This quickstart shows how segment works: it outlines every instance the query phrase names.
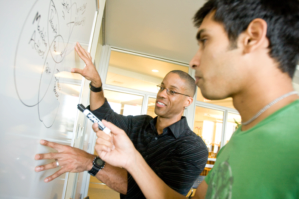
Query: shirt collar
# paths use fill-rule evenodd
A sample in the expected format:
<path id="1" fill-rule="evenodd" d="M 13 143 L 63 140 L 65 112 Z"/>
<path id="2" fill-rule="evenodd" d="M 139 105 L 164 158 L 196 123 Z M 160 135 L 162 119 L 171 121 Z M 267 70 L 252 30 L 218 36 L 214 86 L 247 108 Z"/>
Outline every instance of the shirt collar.
<path id="1" fill-rule="evenodd" d="M 181 134 L 187 129 L 189 129 L 189 127 L 187 123 L 186 117 L 182 116 L 180 120 L 167 127 L 163 130 L 163 134 L 164 133 L 166 129 L 170 130 L 170 131 L 174 136 L 176 138 L 180 137 Z M 153 118 L 150 122 L 150 124 L 151 128 L 156 130 L 156 129 L 155 125 L 157 121 L 157 117 Z"/>

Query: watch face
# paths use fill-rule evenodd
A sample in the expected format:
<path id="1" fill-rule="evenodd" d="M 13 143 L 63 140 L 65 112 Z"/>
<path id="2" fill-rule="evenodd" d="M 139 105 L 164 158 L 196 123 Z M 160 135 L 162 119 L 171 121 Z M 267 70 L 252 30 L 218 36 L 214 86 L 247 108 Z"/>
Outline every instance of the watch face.
<path id="1" fill-rule="evenodd" d="M 102 166 L 103 165 L 103 161 L 99 158 L 98 157 L 95 161 L 95 164 L 99 166 Z"/>

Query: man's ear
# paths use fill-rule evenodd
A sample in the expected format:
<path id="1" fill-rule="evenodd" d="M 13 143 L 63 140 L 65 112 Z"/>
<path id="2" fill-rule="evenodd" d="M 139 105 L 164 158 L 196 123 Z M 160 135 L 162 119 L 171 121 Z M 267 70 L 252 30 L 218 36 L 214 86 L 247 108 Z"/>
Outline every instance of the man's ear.
<path id="1" fill-rule="evenodd" d="M 187 97 L 186 101 L 185 102 L 184 107 L 186 108 L 192 104 L 193 100 L 193 98 L 191 97 Z"/>
<path id="2" fill-rule="evenodd" d="M 262 48 L 266 48 L 269 46 L 269 42 L 267 36 L 266 38 L 267 30 L 267 24 L 265 20 L 258 18 L 256 18 L 249 24 L 246 30 L 242 33 L 243 37 L 241 41 L 243 46 L 244 46 L 244 53 L 249 53 L 257 49 Z"/>

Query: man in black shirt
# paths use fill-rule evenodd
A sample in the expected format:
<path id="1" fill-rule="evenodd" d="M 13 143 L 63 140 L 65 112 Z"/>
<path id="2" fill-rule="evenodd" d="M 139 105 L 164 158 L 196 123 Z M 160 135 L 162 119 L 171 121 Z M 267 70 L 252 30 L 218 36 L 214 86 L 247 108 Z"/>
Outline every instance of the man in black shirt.
<path id="1" fill-rule="evenodd" d="M 185 196 L 190 189 L 194 181 L 204 168 L 208 157 L 208 152 L 205 144 L 200 137 L 193 133 L 188 126 L 186 118 L 182 116 L 184 109 L 192 103 L 196 87 L 194 79 L 188 74 L 182 71 L 172 71 L 168 73 L 160 84 L 154 111 L 158 115 L 155 119 L 148 115 L 134 116 L 123 116 L 116 113 L 112 110 L 107 101 L 101 88 L 102 84 L 101 79 L 94 66 L 88 53 L 77 43 L 76 50 L 86 64 L 85 69 L 73 69 L 73 72 L 79 73 L 91 81 L 90 104 L 90 110 L 100 119 L 104 119 L 113 123 L 124 130 L 128 135 L 138 150 L 150 166 L 161 179 L 172 188 Z M 93 161 L 99 158 L 78 149 L 42 140 L 41 144 L 52 147 L 58 151 L 58 153 L 36 155 L 36 159 L 56 159 L 56 162 L 51 164 L 37 167 L 35 171 L 40 171 L 57 167 L 59 164 L 62 168 L 50 177 L 46 178 L 45 182 L 49 182 L 65 172 L 77 172 L 88 171 L 110 187 L 115 190 L 121 193 L 121 198 L 145 198 L 138 186 L 130 174 L 125 170 L 121 168 L 117 168 L 102 162 L 100 167 L 94 167 Z"/>

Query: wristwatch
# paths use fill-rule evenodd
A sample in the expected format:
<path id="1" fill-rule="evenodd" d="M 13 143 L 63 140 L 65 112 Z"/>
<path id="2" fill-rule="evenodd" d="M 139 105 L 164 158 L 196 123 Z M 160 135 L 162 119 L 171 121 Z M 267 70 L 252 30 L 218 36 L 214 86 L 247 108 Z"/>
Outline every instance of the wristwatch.
<path id="1" fill-rule="evenodd" d="M 105 162 L 97 156 L 93 161 L 93 165 L 92 169 L 88 171 L 89 174 L 93 176 L 95 176 L 100 170 L 104 168 L 105 164 Z"/>
<path id="2" fill-rule="evenodd" d="M 96 92 L 101 92 L 102 90 L 102 86 L 101 86 L 97 88 L 93 86 L 92 85 L 90 81 L 89 87 L 91 91 Z"/>

